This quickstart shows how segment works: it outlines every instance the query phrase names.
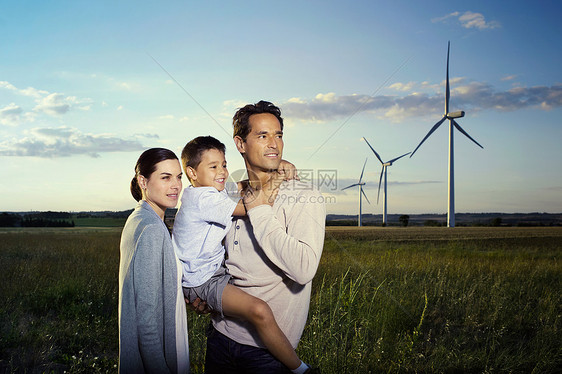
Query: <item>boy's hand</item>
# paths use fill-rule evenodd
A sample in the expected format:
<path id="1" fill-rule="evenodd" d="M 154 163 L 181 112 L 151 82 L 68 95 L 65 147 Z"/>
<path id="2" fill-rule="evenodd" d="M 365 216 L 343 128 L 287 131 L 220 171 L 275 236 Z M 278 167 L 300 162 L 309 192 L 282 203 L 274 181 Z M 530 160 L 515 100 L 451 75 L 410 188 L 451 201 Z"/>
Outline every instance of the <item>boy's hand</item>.
<path id="1" fill-rule="evenodd" d="M 278 194 L 280 185 L 284 180 L 282 175 L 278 173 L 272 173 L 271 177 L 268 182 L 264 185 L 253 188 L 248 184 L 244 192 L 243 196 L 243 200 L 246 210 L 247 211 L 257 206 L 267 204 L 271 206 L 273 205 Z"/>
<path id="2" fill-rule="evenodd" d="M 295 165 L 285 160 L 281 160 L 280 164 L 279 165 L 277 173 L 281 175 L 283 178 L 283 180 L 289 180 L 294 179 L 299 180 L 297 169 Z"/>

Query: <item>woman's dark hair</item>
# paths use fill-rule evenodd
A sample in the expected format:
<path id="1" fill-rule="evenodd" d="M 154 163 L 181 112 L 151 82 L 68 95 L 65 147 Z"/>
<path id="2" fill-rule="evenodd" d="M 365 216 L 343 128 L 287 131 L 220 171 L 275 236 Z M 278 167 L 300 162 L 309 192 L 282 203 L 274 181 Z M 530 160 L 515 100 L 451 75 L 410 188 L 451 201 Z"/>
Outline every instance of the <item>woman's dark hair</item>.
<path id="1" fill-rule="evenodd" d="M 265 101 L 262 100 L 255 104 L 249 104 L 237 110 L 233 118 L 233 137 L 239 136 L 243 140 L 245 141 L 247 136 L 251 130 L 249 123 L 250 116 L 256 114 L 269 113 L 274 115 L 279 121 L 281 130 L 283 130 L 283 119 L 281 116 L 281 110 L 271 102 Z"/>
<path id="2" fill-rule="evenodd" d="M 135 168 L 135 175 L 131 182 L 130 188 L 132 196 L 136 201 L 140 201 L 142 198 L 142 192 L 137 179 L 139 175 L 141 175 L 148 179 L 152 173 L 156 170 L 156 166 L 159 162 L 171 159 L 178 159 L 174 152 L 164 148 L 151 148 L 142 153 L 137 161 Z"/>
<path id="3" fill-rule="evenodd" d="M 184 172 L 187 176 L 187 167 L 197 168 L 201 161 L 202 156 L 204 151 L 215 149 L 225 154 L 225 145 L 217 139 L 213 137 L 209 136 L 201 136 L 193 139 L 187 143 L 184 147 L 182 151 L 181 157 L 182 165 Z"/>

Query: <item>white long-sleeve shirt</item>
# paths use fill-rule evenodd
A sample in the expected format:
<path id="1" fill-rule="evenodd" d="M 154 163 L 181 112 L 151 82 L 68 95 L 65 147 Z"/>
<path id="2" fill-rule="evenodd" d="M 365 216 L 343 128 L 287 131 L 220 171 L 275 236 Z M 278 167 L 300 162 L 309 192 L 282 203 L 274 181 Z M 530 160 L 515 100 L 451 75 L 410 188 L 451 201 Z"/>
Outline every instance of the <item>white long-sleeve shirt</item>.
<path id="1" fill-rule="evenodd" d="M 310 300 L 311 282 L 316 272 L 323 248 L 325 229 L 325 206 L 323 197 L 318 190 L 309 183 L 292 180 L 282 183 L 279 193 L 273 206 L 261 205 L 248 211 L 248 216 L 235 220 L 225 239 L 225 246 L 228 253 L 227 266 L 236 286 L 248 293 L 263 300 L 270 306 L 281 329 L 296 349 L 306 322 Z M 265 348 L 253 326 L 249 323 L 229 317 L 213 316 L 214 327 L 221 333 L 242 344 Z"/>

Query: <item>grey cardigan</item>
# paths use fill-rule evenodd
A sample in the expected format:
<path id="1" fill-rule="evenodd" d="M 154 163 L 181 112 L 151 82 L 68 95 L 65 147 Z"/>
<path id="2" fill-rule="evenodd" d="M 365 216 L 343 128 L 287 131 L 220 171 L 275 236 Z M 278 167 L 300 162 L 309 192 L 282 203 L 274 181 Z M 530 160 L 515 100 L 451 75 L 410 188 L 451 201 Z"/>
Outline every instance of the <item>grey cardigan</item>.
<path id="1" fill-rule="evenodd" d="M 175 316 L 178 285 L 177 264 L 169 232 L 164 223 L 148 203 L 141 200 L 127 220 L 122 233 L 120 248 L 119 293 L 119 373 L 177 373 L 176 328 Z"/>

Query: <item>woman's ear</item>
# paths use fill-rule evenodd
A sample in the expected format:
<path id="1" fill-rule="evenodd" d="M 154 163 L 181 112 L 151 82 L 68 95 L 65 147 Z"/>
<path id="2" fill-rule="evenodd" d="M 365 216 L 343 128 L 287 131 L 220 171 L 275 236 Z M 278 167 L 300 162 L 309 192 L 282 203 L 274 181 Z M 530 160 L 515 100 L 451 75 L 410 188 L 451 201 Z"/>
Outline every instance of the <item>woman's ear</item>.
<path id="1" fill-rule="evenodd" d="M 235 144 L 240 154 L 241 153 L 245 153 L 245 143 L 243 139 L 239 136 L 235 136 L 234 139 Z"/>
<path id="2" fill-rule="evenodd" d="M 147 187 L 147 179 L 143 176 L 142 175 L 138 175 L 137 177 L 137 181 L 139 186 L 141 189 L 141 190 L 145 190 Z"/>
<path id="3" fill-rule="evenodd" d="M 186 174 L 187 172 L 188 179 L 192 180 L 196 180 L 197 179 L 197 175 L 196 171 L 193 167 L 189 166 L 186 169 Z"/>

